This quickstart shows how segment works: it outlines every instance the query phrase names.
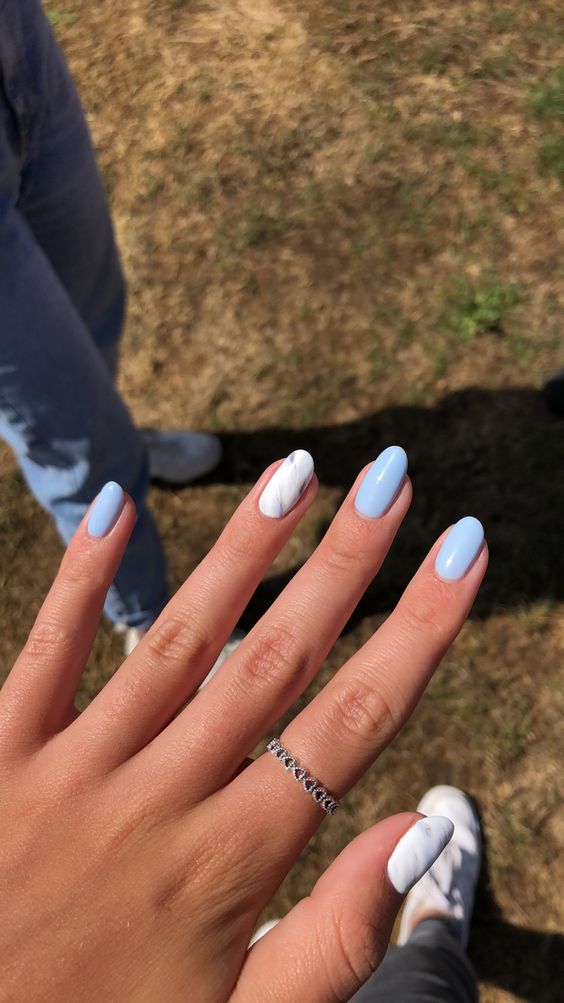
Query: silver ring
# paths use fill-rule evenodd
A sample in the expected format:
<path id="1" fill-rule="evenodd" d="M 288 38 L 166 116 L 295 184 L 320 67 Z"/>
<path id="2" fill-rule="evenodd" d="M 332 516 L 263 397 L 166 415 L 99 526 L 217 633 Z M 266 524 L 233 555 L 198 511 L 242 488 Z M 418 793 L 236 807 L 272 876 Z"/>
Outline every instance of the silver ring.
<path id="1" fill-rule="evenodd" d="M 341 807 L 340 802 L 335 798 L 319 783 L 315 777 L 309 775 L 299 763 L 281 744 L 276 737 L 268 743 L 267 749 L 301 785 L 304 789 L 325 812 L 332 815 Z"/>

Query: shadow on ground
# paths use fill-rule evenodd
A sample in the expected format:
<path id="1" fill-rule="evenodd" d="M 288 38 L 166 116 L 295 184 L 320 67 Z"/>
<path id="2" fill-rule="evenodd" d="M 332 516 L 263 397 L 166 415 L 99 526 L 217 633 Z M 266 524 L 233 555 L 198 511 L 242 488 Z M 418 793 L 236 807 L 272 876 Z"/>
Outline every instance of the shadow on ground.
<path id="1" fill-rule="evenodd" d="M 373 459 L 382 448 L 397 442 L 408 451 L 414 494 L 413 505 L 394 545 L 394 557 L 366 594 L 346 628 L 350 629 L 366 616 L 390 610 L 434 539 L 450 524 L 465 514 L 474 514 L 484 522 L 491 553 L 490 569 L 473 611 L 473 617 L 487 617 L 495 611 L 531 603 L 564 600 L 564 421 L 547 412 L 541 393 L 528 388 L 491 391 L 471 387 L 444 397 L 435 407 L 399 406 L 386 408 L 366 418 L 340 425 L 296 430 L 276 428 L 224 434 L 225 460 L 210 480 L 224 482 L 252 482 L 271 461 L 298 447 L 312 451 L 320 483 L 347 491 L 362 466 Z M 294 572 L 270 579 L 261 586 L 247 611 L 246 621 L 251 624 L 266 609 Z"/>
<path id="2" fill-rule="evenodd" d="M 393 556 L 359 605 L 344 631 L 352 630 L 365 617 L 390 611 L 430 545 L 443 529 L 462 515 L 475 514 L 484 522 L 491 551 L 490 568 L 471 616 L 482 619 L 505 609 L 564 600 L 564 421 L 548 413 L 540 392 L 528 388 L 492 391 L 471 388 L 445 396 L 435 407 L 400 406 L 386 408 L 368 417 L 344 425 L 296 430 L 275 428 L 246 433 L 229 433 L 224 436 L 225 460 L 216 477 L 219 481 L 252 482 L 271 460 L 301 446 L 314 454 L 320 483 L 347 492 L 359 469 L 389 444 L 400 443 L 408 452 L 414 489 L 414 503 L 395 544 Z M 534 1003 L 557 1003 L 564 983 L 564 935 L 520 928 L 505 921 L 494 899 L 485 865 L 480 885 L 471 948 L 480 979 Z M 264 581 L 249 605 L 242 623 L 247 629 L 263 614 L 294 572 Z"/>
<path id="3" fill-rule="evenodd" d="M 480 979 L 512 993 L 519 999 L 526 1000 L 530 1003 L 560 1003 L 563 997 L 564 977 L 564 934 L 525 929 L 506 922 L 503 918 L 492 892 L 486 851 L 484 856 L 478 889 L 470 945 L 470 953 Z M 526 889 L 523 889 L 523 899 L 526 900 Z"/>
<path id="4" fill-rule="evenodd" d="M 221 467 L 208 478 L 208 483 L 251 484 L 269 463 L 300 446 L 313 452 L 320 483 L 335 490 L 335 504 L 348 491 L 360 468 L 391 443 L 402 444 L 408 453 L 414 490 L 413 505 L 394 545 L 393 554 L 349 621 L 345 631 L 353 630 L 364 618 L 389 612 L 434 539 L 451 523 L 465 514 L 476 514 L 484 523 L 491 552 L 490 567 L 471 616 L 484 619 L 502 610 L 564 600 L 564 420 L 549 414 L 540 392 L 529 388 L 490 391 L 478 388 L 469 388 L 446 396 L 433 407 L 391 406 L 348 424 L 304 429 L 274 428 L 222 434 L 225 456 Z M 470 951 L 481 980 L 531 1003 L 558 1003 L 564 996 L 564 934 L 521 928 L 505 921 L 493 895 L 486 862 L 480 880 Z M 260 586 L 246 611 L 241 624 L 248 629 L 270 605 L 297 568 L 268 579 Z M 526 908 L 527 887 L 517 890 Z M 519 718 L 526 709 L 513 708 Z"/>

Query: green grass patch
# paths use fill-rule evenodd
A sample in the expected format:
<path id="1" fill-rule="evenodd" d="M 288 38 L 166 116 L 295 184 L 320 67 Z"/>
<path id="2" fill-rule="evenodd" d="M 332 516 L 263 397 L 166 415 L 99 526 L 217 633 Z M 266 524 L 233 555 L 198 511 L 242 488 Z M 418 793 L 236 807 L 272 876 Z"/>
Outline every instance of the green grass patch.
<path id="1" fill-rule="evenodd" d="M 458 124 L 447 121 L 442 117 L 437 117 L 423 123 L 408 125 L 404 131 L 404 138 L 409 142 L 416 142 L 422 146 L 449 149 L 456 153 L 476 145 L 479 141 L 479 137 L 473 129 L 462 123 Z"/>
<path id="2" fill-rule="evenodd" d="M 498 282 L 481 285 L 475 285 L 462 278 L 457 285 L 456 291 L 449 296 L 445 314 L 448 325 L 458 336 L 461 342 L 470 342 L 480 335 L 490 332 L 502 333 L 505 316 L 519 301 L 520 295 L 516 285 Z"/>
<path id="3" fill-rule="evenodd" d="M 373 248 L 380 235 L 381 230 L 379 221 L 375 219 L 368 219 L 365 223 L 355 228 L 351 235 L 351 246 L 350 251 L 351 261 L 354 262 L 363 257 L 364 254 Z"/>
<path id="4" fill-rule="evenodd" d="M 374 140 L 367 144 L 363 152 L 362 157 L 365 164 L 372 165 L 381 160 L 386 156 L 387 150 L 386 145 L 380 140 Z"/>
<path id="5" fill-rule="evenodd" d="M 375 332 L 374 337 L 376 344 L 370 355 L 370 360 L 373 378 L 379 378 L 386 375 L 389 371 L 393 369 L 393 361 L 388 352 L 378 344 L 378 336 Z"/>
<path id="6" fill-rule="evenodd" d="M 235 249 L 252 248 L 259 248 L 283 237 L 286 233 L 290 226 L 290 220 L 260 206 L 252 207 L 239 222 L 232 237 L 235 242 Z"/>
<path id="7" fill-rule="evenodd" d="M 47 18 L 52 27 L 57 27 L 60 25 L 71 24 L 75 22 L 78 16 L 76 13 L 69 11 L 63 11 L 48 9 L 46 11 Z"/>
<path id="8" fill-rule="evenodd" d="M 523 363 L 527 363 L 534 359 L 535 355 L 535 346 L 525 337 L 521 334 L 512 333 L 509 342 L 510 349 L 516 359 Z"/>
<path id="9" fill-rule="evenodd" d="M 515 12 L 513 9 L 497 9 L 493 8 L 491 12 L 490 19 L 491 29 L 496 35 L 515 28 L 515 21 L 516 23 Z"/>
<path id="10" fill-rule="evenodd" d="M 416 325 L 410 322 L 406 322 L 400 331 L 398 341 L 401 346 L 407 346 L 412 344 L 418 339 L 418 333 Z"/>
<path id="11" fill-rule="evenodd" d="M 195 78 L 193 82 L 193 90 L 194 94 L 198 100 L 205 103 L 211 101 L 214 91 L 215 82 L 211 76 L 206 73 L 202 73 Z"/>
<path id="12" fill-rule="evenodd" d="M 564 136 L 551 136 L 542 141 L 539 150 L 539 159 L 542 170 L 546 173 L 550 174 L 558 179 L 564 185 Z"/>
<path id="13" fill-rule="evenodd" d="M 519 70 L 519 65 L 516 59 L 516 52 L 511 48 L 490 56 L 486 56 L 476 68 L 472 72 L 472 77 L 478 79 L 489 79 L 502 81 L 516 76 Z"/>
<path id="14" fill-rule="evenodd" d="M 419 64 L 422 71 L 440 76 L 447 74 L 453 67 L 463 62 L 466 57 L 469 39 L 460 30 L 456 29 L 450 32 L 441 32 L 436 34 L 428 40 L 424 46 L 419 58 Z"/>
<path id="15" fill-rule="evenodd" d="M 529 107 L 536 118 L 543 121 L 559 120 L 564 122 L 564 66 L 555 71 L 546 82 L 537 84 L 534 88 L 529 99 Z"/>
<path id="16" fill-rule="evenodd" d="M 564 124 L 564 67 L 559 67 L 543 82 L 539 82 L 533 89 L 528 99 L 529 109 L 537 120 L 543 122 L 551 124 L 553 128 L 560 123 Z M 542 172 L 557 178 L 564 185 L 564 135 L 553 132 L 544 136 L 539 145 L 539 161 Z"/>

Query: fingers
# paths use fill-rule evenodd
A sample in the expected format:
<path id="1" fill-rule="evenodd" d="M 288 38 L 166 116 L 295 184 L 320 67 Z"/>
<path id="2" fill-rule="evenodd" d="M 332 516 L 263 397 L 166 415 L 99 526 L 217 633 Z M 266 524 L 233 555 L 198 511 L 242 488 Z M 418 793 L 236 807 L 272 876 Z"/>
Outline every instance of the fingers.
<path id="1" fill-rule="evenodd" d="M 452 835 L 453 823 L 440 817 L 424 818 L 414 813 L 394 816 L 371 828 L 349 844 L 318 881 L 310 895 L 299 903 L 285 918 L 250 950 L 231 1000 L 235 1003 L 284 1003 L 288 1000 L 306 1000 L 310 1003 L 329 1003 L 348 999 L 365 983 L 384 957 L 402 897 L 439 856 Z"/>
<path id="2" fill-rule="evenodd" d="M 299 450 L 269 468 L 239 507 L 212 549 L 175 596 L 141 643 L 80 718 L 81 729 L 90 728 L 89 745 L 99 764 L 115 765 L 134 754 L 158 734 L 201 683 L 214 663 L 261 579 L 315 498 L 318 483 L 313 474 L 313 461 L 307 452 Z"/>
<path id="3" fill-rule="evenodd" d="M 282 744 L 312 769 L 319 769 L 321 777 L 340 797 L 349 790 L 397 733 L 412 713 L 441 660 L 460 630 L 470 610 L 486 570 L 488 557 L 480 524 L 473 520 L 480 529 L 475 537 L 472 563 L 461 579 L 445 580 L 436 569 L 444 567 L 444 553 L 451 548 L 449 541 L 459 530 L 455 527 L 438 541 L 409 585 L 396 608 L 377 632 L 349 661 L 314 700 L 294 719 L 281 737 Z"/>
<path id="4" fill-rule="evenodd" d="M 76 717 L 73 701 L 76 688 L 91 649 L 108 589 L 115 575 L 135 522 L 135 505 L 115 482 L 110 482 L 102 490 L 90 508 L 68 547 L 53 585 L 39 612 L 26 644 L 1 692 L 0 734 L 2 739 L 8 734 L 21 744 L 42 742 L 65 726 Z"/>
<path id="5" fill-rule="evenodd" d="M 462 626 L 472 604 L 488 562 L 481 527 L 473 520 L 470 528 L 474 534 L 470 561 L 467 553 L 462 578 L 446 580 L 436 569 L 444 570 L 445 553 L 451 568 L 455 556 L 460 563 L 460 543 L 454 551 L 451 540 L 461 533 L 457 526 L 438 540 L 387 621 L 283 732 L 280 742 L 327 794 L 340 799 L 381 753 L 411 714 L 440 660 Z M 325 815 L 312 796 L 304 788 L 305 776 L 301 782 L 268 751 L 240 774 L 223 793 L 236 804 L 246 803 L 253 814 L 252 850 L 258 870 L 268 874 L 268 855 L 291 865 Z"/>
<path id="6" fill-rule="evenodd" d="M 411 502 L 411 486 L 406 477 L 406 456 L 399 447 L 390 447 L 377 462 L 360 474 L 319 547 L 224 667 L 168 729 L 148 758 L 146 769 L 159 769 L 157 757 L 161 757 L 167 781 L 186 793 L 186 774 L 190 770 L 190 797 L 197 798 L 222 786 L 233 774 L 234 766 L 252 750 L 265 732 L 309 684 L 384 559 Z M 180 777 L 175 773 L 171 762 L 172 748 L 179 763 Z M 374 483 L 374 468 L 379 476 Z"/>

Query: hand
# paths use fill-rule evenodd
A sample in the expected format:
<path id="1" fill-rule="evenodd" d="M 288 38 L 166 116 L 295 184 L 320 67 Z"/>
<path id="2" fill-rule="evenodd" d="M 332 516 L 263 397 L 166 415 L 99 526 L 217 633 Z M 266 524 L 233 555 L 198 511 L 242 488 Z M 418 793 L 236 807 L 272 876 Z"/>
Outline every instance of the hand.
<path id="1" fill-rule="evenodd" d="M 382 959 L 404 891 L 420 870 L 418 815 L 412 812 L 385 819 L 354 840 L 326 871 L 311 894 L 248 952 L 247 945 L 260 913 L 326 814 L 269 751 L 250 762 L 246 757 L 309 684 L 383 560 L 411 501 L 411 486 L 398 450 L 373 466 L 358 495 L 362 472 L 314 554 L 219 672 L 197 692 L 263 575 L 315 498 L 317 483 L 302 452 L 268 469 L 238 509 L 210 553 L 185 583 L 140 645 L 81 715 L 74 708 L 74 694 L 92 645 L 104 601 L 135 520 L 134 504 L 114 487 L 121 508 L 108 528 L 101 495 L 77 532 L 25 646 L 0 695 L 0 999 L 4 1001 L 182 1001 L 189 997 L 200 1003 L 325 1003 L 349 998 Z M 436 543 L 387 621 L 283 732 L 280 742 L 338 798 L 343 797 L 404 724 L 468 613 L 486 568 L 487 553 L 475 525 L 472 545 L 451 535 L 434 567 L 443 539 Z M 427 867 L 439 853 L 450 833 L 438 822 L 432 833 Z"/>

